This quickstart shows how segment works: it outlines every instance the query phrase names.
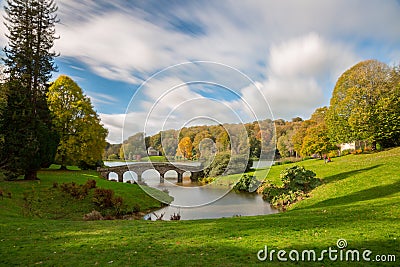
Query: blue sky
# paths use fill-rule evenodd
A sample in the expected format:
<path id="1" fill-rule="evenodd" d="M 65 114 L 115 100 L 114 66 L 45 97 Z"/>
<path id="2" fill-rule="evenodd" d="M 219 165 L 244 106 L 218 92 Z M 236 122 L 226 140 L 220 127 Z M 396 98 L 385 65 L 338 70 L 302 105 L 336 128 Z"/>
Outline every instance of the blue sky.
<path id="1" fill-rule="evenodd" d="M 56 0 L 59 8 L 58 15 L 61 21 L 56 28 L 60 38 L 54 48 L 61 56 L 56 59 L 59 70 L 54 79 L 63 74 L 71 76 L 90 97 L 104 124 L 109 130 L 108 140 L 113 143 L 119 142 L 134 132 L 145 131 L 148 135 L 168 127 L 178 127 L 187 123 L 238 122 L 271 117 L 289 120 L 297 116 L 308 118 L 317 107 L 328 105 L 334 85 L 340 74 L 359 61 L 374 58 L 391 65 L 400 63 L 400 2 L 393 0 L 377 1 L 363 0 L 341 1 L 196 1 Z M 178 65 L 182 62 L 207 61 L 202 63 Z M 0 43 L 3 47 L 7 41 L 1 33 Z M 5 32 L 3 24 L 0 29 Z"/>

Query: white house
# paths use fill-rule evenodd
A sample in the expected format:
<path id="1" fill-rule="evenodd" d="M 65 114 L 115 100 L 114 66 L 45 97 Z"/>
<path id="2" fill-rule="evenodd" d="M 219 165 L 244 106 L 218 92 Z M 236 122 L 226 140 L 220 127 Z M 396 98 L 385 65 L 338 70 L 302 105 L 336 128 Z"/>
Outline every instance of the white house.
<path id="1" fill-rule="evenodd" d="M 340 152 L 343 152 L 345 150 L 354 150 L 356 149 L 356 145 L 355 142 L 351 142 L 353 143 L 344 143 L 340 144 Z"/>

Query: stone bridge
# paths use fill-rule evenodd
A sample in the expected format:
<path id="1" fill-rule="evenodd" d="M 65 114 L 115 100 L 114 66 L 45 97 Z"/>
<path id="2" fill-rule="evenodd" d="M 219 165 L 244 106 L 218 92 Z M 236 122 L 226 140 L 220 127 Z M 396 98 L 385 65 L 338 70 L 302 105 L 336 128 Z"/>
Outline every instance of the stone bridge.
<path id="1" fill-rule="evenodd" d="M 188 172 L 192 173 L 191 174 L 190 180 L 195 181 L 203 175 L 202 169 L 202 165 L 198 166 L 189 165 L 183 164 L 175 164 L 164 162 L 155 162 L 153 163 L 149 162 L 145 162 L 141 163 L 138 163 L 119 166 L 102 168 L 97 168 L 97 170 L 103 178 L 109 180 L 109 173 L 116 173 L 118 177 L 118 182 L 123 182 L 123 174 L 130 171 L 136 173 L 137 177 L 137 182 L 142 182 L 142 174 L 147 170 L 155 170 L 159 173 L 160 177 L 160 183 L 164 183 L 164 176 L 166 172 L 172 170 L 177 173 L 177 182 L 182 184 L 183 178 L 183 173 Z"/>

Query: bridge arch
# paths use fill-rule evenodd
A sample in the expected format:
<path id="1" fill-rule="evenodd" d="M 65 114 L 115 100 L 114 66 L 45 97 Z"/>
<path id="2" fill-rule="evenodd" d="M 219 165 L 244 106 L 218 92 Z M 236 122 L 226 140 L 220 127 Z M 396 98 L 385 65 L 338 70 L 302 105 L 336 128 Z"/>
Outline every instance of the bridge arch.
<path id="1" fill-rule="evenodd" d="M 166 179 L 177 179 L 178 177 L 178 172 L 175 170 L 169 170 L 165 172 L 164 177 Z"/>
<path id="2" fill-rule="evenodd" d="M 142 175 L 149 170 L 154 170 L 158 172 L 159 176 L 159 182 L 163 184 L 164 180 L 165 174 L 172 173 L 168 171 L 174 171 L 177 175 L 177 179 L 178 183 L 183 183 L 183 175 L 187 176 L 187 172 L 190 172 L 190 179 L 195 180 L 202 175 L 202 164 L 196 166 L 192 165 L 177 164 L 173 164 L 166 162 L 158 163 L 142 162 L 144 163 L 139 163 L 127 165 L 119 166 L 104 168 L 98 168 L 97 170 L 103 178 L 108 180 L 111 173 L 115 173 L 112 177 L 115 177 L 115 174 L 117 175 L 116 179 L 120 182 L 124 182 L 124 176 L 126 172 L 130 171 L 134 172 L 137 176 L 137 182 L 140 183 L 142 182 Z"/>
<path id="3" fill-rule="evenodd" d="M 129 181 L 131 181 L 131 183 L 137 183 L 138 178 L 137 180 L 138 175 L 133 171 L 127 170 L 129 171 L 124 172 L 123 175 L 123 182 L 125 182 L 125 183 Z"/>
<path id="4" fill-rule="evenodd" d="M 118 173 L 117 173 L 113 171 L 109 173 L 107 177 L 107 180 L 113 181 L 111 180 L 119 181 L 119 177 Z"/>

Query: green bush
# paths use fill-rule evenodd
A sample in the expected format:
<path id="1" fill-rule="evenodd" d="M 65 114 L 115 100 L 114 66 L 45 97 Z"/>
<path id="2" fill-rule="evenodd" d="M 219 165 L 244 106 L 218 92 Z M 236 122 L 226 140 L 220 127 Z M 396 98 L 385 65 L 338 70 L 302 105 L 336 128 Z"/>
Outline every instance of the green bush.
<path id="1" fill-rule="evenodd" d="M 254 176 L 250 176 L 245 174 L 240 179 L 235 185 L 233 189 L 236 191 L 246 192 L 250 192 L 252 189 L 258 185 L 258 183 Z"/>
<path id="2" fill-rule="evenodd" d="M 287 168 L 281 172 L 280 177 L 284 185 L 284 188 L 295 191 L 298 190 L 304 191 L 306 192 L 314 188 L 320 184 L 320 180 L 314 177 L 317 175 L 313 171 L 307 170 L 303 167 L 297 166 L 292 166 L 294 167 Z"/>
<path id="3" fill-rule="evenodd" d="M 283 183 L 283 186 L 277 186 L 271 183 L 265 184 L 262 186 L 263 190 L 262 192 L 264 200 L 268 201 L 271 205 L 277 208 L 284 210 L 290 205 L 308 196 L 307 193 L 313 189 L 321 184 L 321 180 L 315 177 L 316 175 L 313 171 L 307 170 L 303 167 L 297 166 L 292 166 L 294 167 L 287 168 L 281 172 L 280 177 Z"/>

